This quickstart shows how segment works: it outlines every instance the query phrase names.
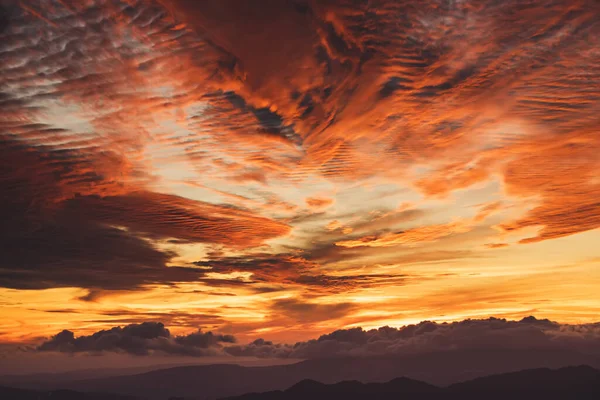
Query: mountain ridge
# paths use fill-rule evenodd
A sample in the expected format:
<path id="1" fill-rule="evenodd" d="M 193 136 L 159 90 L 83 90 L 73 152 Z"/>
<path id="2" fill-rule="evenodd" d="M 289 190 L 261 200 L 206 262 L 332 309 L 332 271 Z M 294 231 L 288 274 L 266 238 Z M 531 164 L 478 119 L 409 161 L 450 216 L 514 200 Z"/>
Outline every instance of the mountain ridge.
<path id="1" fill-rule="evenodd" d="M 27 381 L 21 378 L 13 383 L 2 380 L 2 385 L 37 390 L 47 390 L 68 389 L 81 392 L 104 392 L 143 397 L 152 400 L 163 400 L 171 396 L 212 400 L 222 397 L 241 395 L 246 393 L 284 390 L 305 379 L 311 379 L 328 384 L 344 381 L 377 382 L 388 382 L 400 376 L 438 386 L 446 386 L 480 377 L 520 370 L 540 368 L 558 368 L 574 365 L 589 365 L 600 370 L 600 358 L 564 350 L 498 350 L 451 351 L 400 356 L 356 357 L 344 357 L 307 360 L 292 364 L 250 367 L 233 364 L 220 364 L 172 367 L 154 370 L 138 374 L 54 382 Z"/>
<path id="2" fill-rule="evenodd" d="M 237 396 L 219 397 L 219 400 L 297 400 L 309 398 L 313 400 L 338 399 L 352 400 L 375 399 L 387 400 L 398 399 L 414 400 L 495 399 L 534 399 L 541 398 L 548 400 L 571 398 L 581 400 L 588 400 L 600 398 L 600 370 L 584 365 L 554 369 L 544 368 L 530 369 L 482 377 L 442 387 L 405 377 L 397 377 L 386 382 L 373 382 L 363 383 L 356 380 L 348 380 L 327 384 L 311 379 L 303 379 L 284 389 L 257 393 L 248 393 Z M 111 393 L 81 392 L 66 389 L 47 391 L 12 388 L 0 386 L 0 398 L 15 400 L 38 400 L 42 399 L 61 400 L 148 400 L 154 398 L 165 400 L 197 400 L 206 399 L 205 395 L 180 396 L 173 393 L 162 393 L 158 396 L 150 397 L 141 395 L 124 395 Z"/>
<path id="3" fill-rule="evenodd" d="M 488 376 L 444 387 L 438 387 L 422 382 L 402 377 L 383 383 L 363 383 L 356 381 L 345 381 L 327 385 L 313 380 L 304 380 L 287 389 L 260 393 L 250 393 L 239 396 L 226 397 L 218 400 L 299 400 L 309 398 L 313 400 L 339 399 L 352 400 L 375 399 L 388 400 L 401 398 L 409 400 L 413 399 L 426 400 L 481 399 L 535 399 L 542 398 L 548 400 L 571 398 L 583 400 L 600 398 L 600 371 L 588 366 L 573 366 L 557 369 L 541 368 Z"/>

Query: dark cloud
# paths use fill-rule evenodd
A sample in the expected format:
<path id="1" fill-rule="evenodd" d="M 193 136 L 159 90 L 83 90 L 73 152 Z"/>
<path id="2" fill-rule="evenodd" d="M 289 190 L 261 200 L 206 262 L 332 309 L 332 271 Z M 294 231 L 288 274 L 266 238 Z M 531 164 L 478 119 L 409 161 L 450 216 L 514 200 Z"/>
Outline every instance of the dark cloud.
<path id="1" fill-rule="evenodd" d="M 467 320 L 451 323 L 424 322 L 399 328 L 383 327 L 366 331 L 360 328 L 343 329 L 322 336 L 317 339 L 290 345 L 284 345 L 261 341 L 257 341 L 244 348 L 242 354 L 249 355 L 254 350 L 258 356 L 269 357 L 269 349 L 272 349 L 272 356 L 279 357 L 283 354 L 287 357 L 304 359 L 309 358 L 326 358 L 333 357 L 420 354 L 441 351 L 457 350 L 516 349 L 566 349 L 591 354 L 600 354 L 600 326 L 596 324 L 568 325 L 529 317 L 519 321 L 510 321 L 492 318 L 485 320 Z M 238 347 L 231 349 L 236 355 L 243 350 Z"/>
<path id="2" fill-rule="evenodd" d="M 192 35 L 181 31 L 163 7 L 154 1 L 140 2 L 133 7 L 130 2 L 92 3 L 53 0 L 46 3 L 11 2 L 5 9 L 11 23 L 0 35 L 1 64 L 0 69 L 0 216 L 4 220 L 0 232 L 0 248 L 5 256 L 0 263 L 0 287 L 37 289 L 72 286 L 88 288 L 91 292 L 82 300 L 94 300 L 106 290 L 141 288 L 148 284 L 198 280 L 203 272 L 193 268 L 166 267 L 176 254 L 159 248 L 155 242 L 173 240 L 177 243 L 215 243 L 233 247 L 251 247 L 261 245 L 265 240 L 286 234 L 290 229 L 286 224 L 232 207 L 191 200 L 150 190 L 154 177 L 140 157 L 149 139 L 162 140 L 151 134 L 161 109 L 184 107 L 185 95 L 174 95 L 172 99 L 157 96 L 156 88 L 163 85 L 152 77 L 176 77 L 166 72 L 165 57 L 192 46 Z M 257 107 L 265 121 L 276 118 Z M 128 37 L 123 43 L 116 43 L 116 37 Z M 52 115 L 70 116 L 48 121 Z"/>
<path id="3" fill-rule="evenodd" d="M 266 239 L 286 234 L 290 228 L 286 225 L 239 209 L 191 200 L 179 196 L 143 191 L 135 191 L 119 196 L 89 197 L 75 199 L 67 207 L 76 209 L 77 215 L 103 223 L 124 226 L 143 237 L 158 239 L 175 238 L 182 242 L 198 243 L 202 242 L 226 244 L 230 246 L 249 247 L 260 245 Z"/>
<path id="4" fill-rule="evenodd" d="M 126 353 L 137 355 L 165 354 L 199 356 L 205 356 L 218 354 L 223 343 L 235 343 L 235 338 L 230 335 L 222 335 L 198 331 L 188 335 L 172 336 L 162 323 L 156 322 L 144 322 L 140 324 L 135 324 L 98 331 L 91 335 L 75 337 L 74 333 L 68 330 L 64 330 L 38 346 L 37 350 L 43 352 L 53 351 L 55 352 L 76 353 L 84 352 L 89 353 L 113 352 L 120 353 Z"/>
<path id="5" fill-rule="evenodd" d="M 517 349 L 562 349 L 600 356 L 600 324 L 567 325 L 528 316 L 520 321 L 508 321 L 504 319 L 468 320 L 450 323 L 423 322 L 398 328 L 384 327 L 367 331 L 360 328 L 342 329 L 323 335 L 316 339 L 290 344 L 278 343 L 260 338 L 248 344 L 236 344 L 233 336 L 200 331 L 188 335 L 172 336 L 162 323 L 148 322 L 103 330 L 88 336 L 75 337 L 73 332 L 65 330 L 38 346 L 38 351 L 79 352 L 122 352 L 140 355 L 148 355 L 159 353 L 196 356 L 213 355 L 250 356 L 254 357 L 308 359 L 356 356 L 394 356 L 423 354 L 441 351 Z M 346 304 L 326 306 L 308 305 L 293 301 L 279 301 L 272 307 L 284 312 L 303 313 L 309 310 L 311 315 L 327 311 L 335 313 L 345 312 L 349 309 Z"/>
<path id="6" fill-rule="evenodd" d="M 34 289 L 61 286 L 71 286 L 117 288 L 130 288 L 146 282 L 165 279 L 168 275 L 161 272 L 171 255 L 157 250 L 143 240 L 114 227 L 72 217 L 61 205 L 63 199 L 73 197 L 81 188 L 95 186 L 99 189 L 102 184 L 112 185 L 94 172 L 77 173 L 77 169 L 83 167 L 77 158 L 64 153 L 54 153 L 28 147 L 16 142 L 3 140 L 0 144 L 0 176 L 1 198 L 0 214 L 4 222 L 0 231 L 0 243 L 4 257 L 0 265 L 0 284 L 5 287 Z M 149 274 L 144 278 L 137 276 L 141 268 Z"/>
<path id="7" fill-rule="evenodd" d="M 309 287 L 313 290 L 332 293 L 337 293 L 359 287 L 363 288 L 373 286 L 393 283 L 401 284 L 407 276 L 395 274 L 340 274 L 330 275 L 320 272 L 321 268 L 319 264 L 306 258 L 299 252 L 277 254 L 257 253 L 251 253 L 240 256 L 224 257 L 218 256 L 212 257 L 205 261 L 195 261 L 195 265 L 206 271 L 221 273 L 242 272 L 252 272 L 251 283 L 258 284 L 262 283 L 275 284 L 299 285 Z M 272 285 L 268 288 L 257 289 L 260 293 L 263 289 L 272 290 Z"/>
<path id="8" fill-rule="evenodd" d="M 0 246 L 4 256 L 0 266 L 0 285 L 6 287 L 35 289 L 70 286 L 98 289 L 135 289 L 147 284 L 198 280 L 204 273 L 198 269 L 166 266 L 175 254 L 171 252 L 157 249 L 149 240 L 174 238 L 186 242 L 207 242 L 227 244 L 234 246 L 252 246 L 275 234 L 287 232 L 287 226 L 240 210 L 189 200 L 175 196 L 145 191 L 128 192 L 124 186 L 110 178 L 123 166 L 119 158 L 109 153 L 100 153 L 95 158 L 75 152 L 61 151 L 50 148 L 34 148 L 10 139 L 0 140 L 0 212 L 3 222 L 0 232 Z"/>
<path id="9" fill-rule="evenodd" d="M 270 307 L 274 315 L 279 317 L 284 316 L 300 323 L 313 322 L 336 319 L 343 317 L 352 312 L 358 309 L 358 305 L 351 303 L 345 303 L 323 304 L 303 301 L 298 299 L 288 298 L 276 300 L 272 303 Z"/>
<path id="10" fill-rule="evenodd" d="M 7 8 L 4 6 L 0 4 L 0 33 L 1 33 L 6 29 L 7 29 L 10 22 L 9 12 Z"/>
<path id="11" fill-rule="evenodd" d="M 262 339 L 258 339 L 246 345 L 236 345 L 230 346 L 225 349 L 225 353 L 238 357 L 248 357 L 271 358 L 290 358 L 291 346 L 284 344 L 280 344 Z"/>
<path id="12" fill-rule="evenodd" d="M 224 273 L 239 272 L 252 272 L 254 281 L 263 282 L 288 282 L 293 279 L 316 268 L 316 264 L 312 263 L 297 255 L 291 254 L 286 254 L 274 255 L 266 253 L 252 253 L 234 257 L 224 257 L 218 256 L 212 257 L 205 261 L 201 261 L 193 262 L 196 266 L 210 270 L 212 272 Z"/>
<path id="13" fill-rule="evenodd" d="M 285 125 L 283 118 L 277 113 L 272 111 L 267 107 L 256 108 L 248 105 L 246 101 L 239 95 L 232 91 L 223 93 L 224 98 L 230 102 L 233 106 L 243 112 L 249 112 L 254 115 L 260 127 L 260 130 L 266 134 L 280 136 L 286 139 L 299 144 L 300 137 L 294 132 L 293 127 Z"/>
<path id="14" fill-rule="evenodd" d="M 93 320 L 89 320 L 88 322 L 107 324 L 140 324 L 147 321 L 158 320 L 169 327 L 175 325 L 180 328 L 194 329 L 199 326 L 206 327 L 212 327 L 221 326 L 227 322 L 219 314 L 220 308 L 209 313 L 203 312 L 199 310 L 190 312 L 176 311 L 154 312 L 138 312 L 125 309 L 118 309 L 99 313 L 100 318 Z"/>

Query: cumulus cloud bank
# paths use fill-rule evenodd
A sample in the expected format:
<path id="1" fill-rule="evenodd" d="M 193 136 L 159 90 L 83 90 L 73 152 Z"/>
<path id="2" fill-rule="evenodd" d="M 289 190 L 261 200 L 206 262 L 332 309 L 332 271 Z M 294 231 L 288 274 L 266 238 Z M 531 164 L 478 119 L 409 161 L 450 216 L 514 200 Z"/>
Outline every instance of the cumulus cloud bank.
<path id="1" fill-rule="evenodd" d="M 72 331 L 64 330 L 43 343 L 37 347 L 37 351 L 53 351 L 69 353 L 77 353 L 86 352 L 93 353 L 106 352 L 127 353 L 137 355 L 149 355 L 155 353 L 164 353 L 176 355 L 205 356 L 218 354 L 223 343 L 235 343 L 235 338 L 230 335 L 222 335 L 199 331 L 187 335 L 177 336 L 172 336 L 169 330 L 160 322 L 144 322 L 140 324 L 131 324 L 124 327 L 116 327 L 106 330 L 102 330 L 88 336 L 84 335 L 76 337 Z"/>
<path id="2" fill-rule="evenodd" d="M 397 356 L 445 351 L 505 349 L 555 349 L 570 350 L 589 354 L 600 355 L 600 323 L 575 325 L 561 324 L 544 319 L 540 320 L 529 316 L 517 322 L 494 318 L 482 320 L 467 320 L 450 323 L 423 322 L 396 328 L 386 326 L 366 331 L 361 328 L 341 329 L 308 341 L 286 344 L 260 339 L 247 344 L 237 344 L 234 336 L 199 331 L 184 336 L 172 336 L 162 323 L 148 322 L 103 330 L 88 336 L 75 337 L 73 332 L 65 330 L 40 345 L 37 351 L 54 351 L 70 353 L 81 352 L 120 352 L 138 355 L 166 354 L 198 356 L 217 355 L 240 357 L 313 359 L 322 358 L 382 356 Z"/>

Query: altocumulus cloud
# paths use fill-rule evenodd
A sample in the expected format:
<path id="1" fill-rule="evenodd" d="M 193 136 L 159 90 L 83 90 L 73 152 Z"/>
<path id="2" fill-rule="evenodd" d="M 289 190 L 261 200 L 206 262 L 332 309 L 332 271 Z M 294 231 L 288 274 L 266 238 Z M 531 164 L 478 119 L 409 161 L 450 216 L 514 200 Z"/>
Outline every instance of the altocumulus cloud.
<path id="1" fill-rule="evenodd" d="M 38 346 L 37 351 L 53 351 L 70 353 L 81 352 L 118 352 L 138 355 L 165 354 L 200 356 L 215 355 L 269 358 L 287 358 L 308 359 L 342 357 L 363 357 L 383 355 L 396 355 L 421 354 L 442 351 L 501 349 L 560 349 L 600 355 L 600 323 L 575 325 L 569 325 L 528 317 L 518 321 L 508 321 L 504 319 L 467 320 L 450 323 L 423 322 L 398 328 L 385 326 L 377 329 L 367 330 L 356 328 L 338 330 L 315 339 L 293 344 L 285 344 L 259 339 L 247 344 L 237 344 L 234 336 L 199 331 L 184 336 L 172 336 L 162 323 L 147 322 L 99 331 L 91 335 L 75 337 L 73 332 L 65 330 Z"/>

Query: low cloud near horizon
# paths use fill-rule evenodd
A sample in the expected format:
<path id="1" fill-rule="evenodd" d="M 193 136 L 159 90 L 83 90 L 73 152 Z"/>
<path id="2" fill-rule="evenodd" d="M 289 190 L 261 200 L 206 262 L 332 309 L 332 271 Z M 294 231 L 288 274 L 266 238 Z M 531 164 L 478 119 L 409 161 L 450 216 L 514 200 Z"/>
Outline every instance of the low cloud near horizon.
<path id="1" fill-rule="evenodd" d="M 99 331 L 91 335 L 76 336 L 70 330 L 64 330 L 37 346 L 34 351 L 38 352 L 83 353 L 99 354 L 104 353 L 123 353 L 141 356 L 170 355 L 199 357 L 212 356 L 300 359 L 347 357 L 362 357 L 388 355 L 401 356 L 446 351 L 505 349 L 543 349 L 568 350 L 600 356 L 600 323 L 584 324 L 562 324 L 545 319 L 529 317 L 516 321 L 494 318 L 446 323 L 439 323 L 428 321 L 396 328 L 387 326 L 369 330 L 359 328 L 341 329 L 314 339 L 293 344 L 275 343 L 261 338 L 247 344 L 237 344 L 235 336 L 199 331 L 186 335 L 174 336 L 159 322 L 147 322 Z"/>

